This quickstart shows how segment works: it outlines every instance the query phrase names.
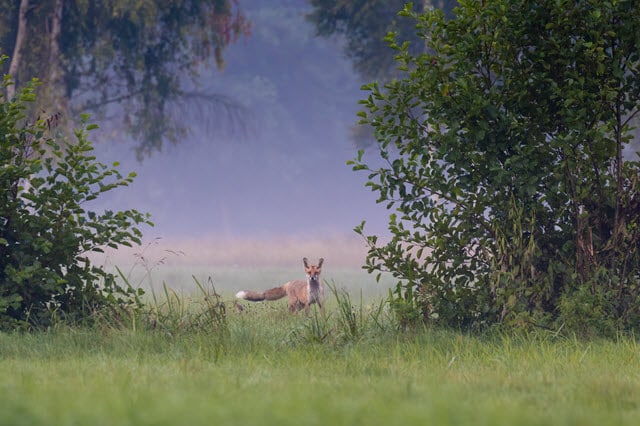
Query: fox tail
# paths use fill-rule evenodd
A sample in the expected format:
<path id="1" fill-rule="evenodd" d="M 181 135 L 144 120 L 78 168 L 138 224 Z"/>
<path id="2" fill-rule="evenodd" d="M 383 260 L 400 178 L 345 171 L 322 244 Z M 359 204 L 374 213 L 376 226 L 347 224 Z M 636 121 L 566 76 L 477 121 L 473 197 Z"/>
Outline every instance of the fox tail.
<path id="1" fill-rule="evenodd" d="M 282 286 L 267 290 L 263 292 L 251 291 L 241 291 L 236 294 L 236 298 L 254 302 L 268 300 L 266 301 L 277 300 L 283 298 L 286 294 L 286 290 Z"/>

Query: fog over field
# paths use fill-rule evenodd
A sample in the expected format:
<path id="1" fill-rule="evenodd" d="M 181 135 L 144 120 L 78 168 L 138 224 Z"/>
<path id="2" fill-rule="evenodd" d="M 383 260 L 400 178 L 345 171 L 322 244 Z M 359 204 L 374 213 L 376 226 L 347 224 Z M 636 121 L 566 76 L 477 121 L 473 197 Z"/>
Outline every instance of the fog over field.
<path id="1" fill-rule="evenodd" d="M 171 260 L 183 264 L 212 265 L 286 265 L 299 269 L 302 256 L 327 258 L 326 268 L 361 265 L 366 251 L 364 243 L 353 231 L 354 226 L 366 219 L 368 232 L 385 236 L 388 212 L 375 202 L 375 196 L 364 185 L 367 173 L 353 171 L 345 163 L 357 154 L 349 135 L 359 109 L 358 100 L 367 95 L 360 88 L 362 84 L 343 55 L 341 41 L 316 38 L 311 24 L 303 19 L 308 7 L 305 1 L 243 1 L 241 5 L 253 26 L 251 36 L 235 43 L 224 54 L 226 66 L 223 72 L 212 67 L 202 71 L 201 82 L 203 91 L 218 93 L 240 108 L 230 112 L 236 120 L 230 123 L 225 108 L 210 110 L 189 107 L 179 113 L 191 129 L 190 135 L 177 145 L 169 146 L 140 162 L 135 159 L 133 142 L 104 136 L 109 130 L 102 128 L 97 148 L 98 157 L 105 163 L 119 161 L 123 172 L 136 171 L 139 176 L 131 187 L 114 191 L 102 200 L 97 208 L 121 209 L 134 208 L 151 213 L 155 228 L 144 228 L 146 253 L 158 260 L 168 253 L 180 253 Z M 129 250 L 109 256 L 132 259 Z"/>

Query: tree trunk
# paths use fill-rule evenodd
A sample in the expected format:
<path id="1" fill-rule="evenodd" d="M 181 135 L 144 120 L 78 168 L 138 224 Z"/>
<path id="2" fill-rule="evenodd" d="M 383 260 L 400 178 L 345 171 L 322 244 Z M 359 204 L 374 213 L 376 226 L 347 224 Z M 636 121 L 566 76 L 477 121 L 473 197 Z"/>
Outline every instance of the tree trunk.
<path id="1" fill-rule="evenodd" d="M 63 7 L 63 0 L 56 0 L 51 21 L 51 27 L 49 53 L 48 65 L 49 73 L 47 82 L 50 87 L 52 99 L 51 98 L 53 110 L 51 114 L 68 113 L 66 98 L 64 95 L 64 84 L 61 66 L 60 39 Z"/>
<path id="2" fill-rule="evenodd" d="M 13 78 L 14 84 L 7 87 L 7 99 L 10 100 L 15 96 L 16 86 L 19 82 L 19 78 L 18 74 L 21 58 L 21 54 L 24 43 L 25 34 L 27 22 L 26 15 L 29 5 L 29 0 L 21 0 L 18 19 L 18 29 L 16 39 L 9 69 L 9 73 Z"/>

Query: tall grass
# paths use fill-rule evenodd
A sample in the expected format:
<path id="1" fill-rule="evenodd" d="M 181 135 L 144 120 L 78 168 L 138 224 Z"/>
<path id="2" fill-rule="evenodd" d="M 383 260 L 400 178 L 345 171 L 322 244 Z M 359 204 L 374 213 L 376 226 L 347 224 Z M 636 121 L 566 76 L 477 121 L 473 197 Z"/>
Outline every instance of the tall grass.
<path id="1" fill-rule="evenodd" d="M 560 333 L 515 334 L 491 333 L 476 335 L 422 327 L 401 331 L 383 300 L 374 302 L 356 297 L 331 283 L 324 312 L 314 307 L 309 317 L 289 314 L 285 302 L 246 304 L 241 311 L 216 291 L 212 282 L 196 280 L 197 294 L 185 296 L 166 287 L 152 296 L 149 311 L 116 321 L 106 317 L 93 328 L 63 328 L 31 334 L 0 334 L 0 424 L 15 425 L 117 424 L 122 425 L 300 424 L 373 425 L 406 424 L 469 425 L 594 425 L 637 424 L 640 419 L 640 348 L 634 336 L 621 336 L 616 340 L 583 340 Z"/>

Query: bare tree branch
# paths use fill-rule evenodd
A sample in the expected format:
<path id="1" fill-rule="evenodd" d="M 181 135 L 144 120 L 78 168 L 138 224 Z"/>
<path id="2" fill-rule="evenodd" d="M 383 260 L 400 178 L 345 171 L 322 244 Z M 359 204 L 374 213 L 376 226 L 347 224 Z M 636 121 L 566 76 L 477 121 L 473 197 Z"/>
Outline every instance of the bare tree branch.
<path id="1" fill-rule="evenodd" d="M 16 78 L 21 59 L 21 53 L 24 43 L 26 24 L 27 26 L 26 18 L 26 14 L 29 7 L 29 0 L 21 0 L 18 19 L 18 29 L 16 39 L 9 69 L 9 73 L 14 79 L 14 85 L 7 85 L 7 97 L 10 101 L 15 95 L 15 90 Z"/>

